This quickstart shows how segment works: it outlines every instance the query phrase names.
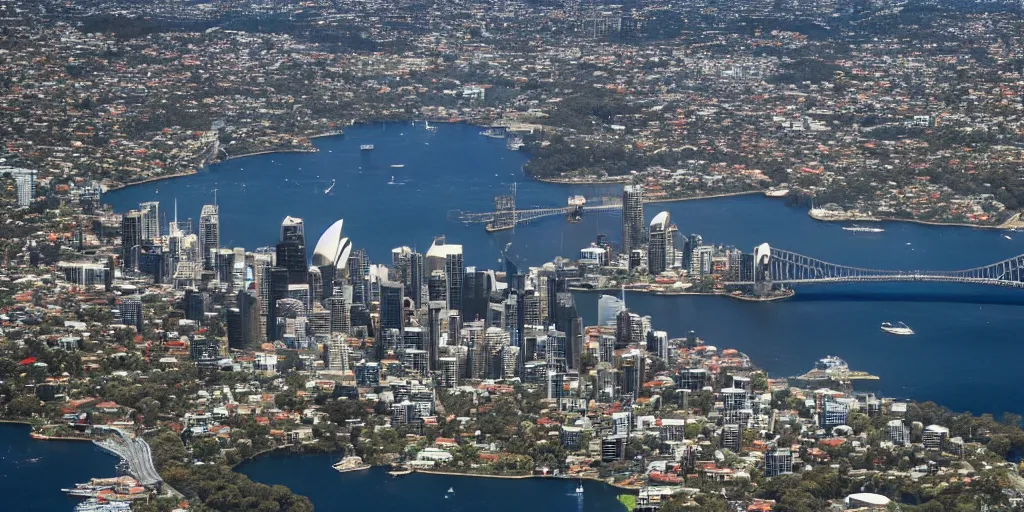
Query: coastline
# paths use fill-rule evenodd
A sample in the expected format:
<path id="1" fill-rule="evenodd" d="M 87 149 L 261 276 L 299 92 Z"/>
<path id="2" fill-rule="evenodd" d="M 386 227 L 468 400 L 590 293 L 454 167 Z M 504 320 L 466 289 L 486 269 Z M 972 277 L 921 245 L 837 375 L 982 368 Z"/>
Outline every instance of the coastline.
<path id="1" fill-rule="evenodd" d="M 464 473 L 450 471 L 436 470 L 425 470 L 417 469 L 412 472 L 435 475 L 463 477 L 473 477 L 517 480 L 532 479 L 571 480 L 587 480 L 602 483 L 618 489 L 632 491 L 637 491 L 639 487 L 628 486 L 621 484 L 611 483 L 594 476 L 572 476 L 536 475 L 502 475 L 486 474 Z"/>
<path id="2" fill-rule="evenodd" d="M 821 219 L 812 217 L 813 220 L 825 223 L 841 223 L 848 222 L 871 223 L 912 223 L 922 225 L 940 227 L 959 227 L 992 230 L 1004 230 L 1013 229 L 1018 226 L 1013 223 L 1013 219 L 1019 216 L 1017 215 L 1004 222 L 992 225 L 982 224 L 974 224 L 962 222 L 927 221 L 923 220 L 889 217 L 873 217 L 866 219 Z"/>

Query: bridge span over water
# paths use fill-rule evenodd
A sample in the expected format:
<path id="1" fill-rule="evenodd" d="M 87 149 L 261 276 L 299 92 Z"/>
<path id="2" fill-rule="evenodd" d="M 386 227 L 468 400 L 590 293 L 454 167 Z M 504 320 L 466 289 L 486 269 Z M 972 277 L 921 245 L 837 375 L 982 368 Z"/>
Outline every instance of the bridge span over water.
<path id="1" fill-rule="evenodd" d="M 790 286 L 816 284 L 872 282 L 934 282 L 979 284 L 1009 287 L 1024 288 L 1024 254 L 983 266 L 959 270 L 890 270 L 863 268 L 832 263 L 763 244 L 755 248 L 752 272 L 742 272 L 739 280 L 725 282 L 726 285 L 745 286 L 785 285 Z"/>

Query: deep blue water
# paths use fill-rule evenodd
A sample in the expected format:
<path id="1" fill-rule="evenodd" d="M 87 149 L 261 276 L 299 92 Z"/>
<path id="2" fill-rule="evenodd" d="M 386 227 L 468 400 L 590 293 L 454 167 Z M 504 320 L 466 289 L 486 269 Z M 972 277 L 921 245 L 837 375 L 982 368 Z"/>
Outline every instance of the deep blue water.
<path id="1" fill-rule="evenodd" d="M 346 136 L 318 139 L 319 153 L 265 155 L 229 161 L 193 176 L 131 187 L 104 196 L 119 212 L 134 208 L 141 201 L 160 200 L 168 217 L 177 197 L 180 217 L 195 217 L 217 188 L 223 245 L 251 248 L 275 244 L 280 220 L 288 214 L 305 218 L 310 251 L 320 231 L 340 217 L 346 220 L 345 233 L 376 262 L 389 263 L 391 247 L 406 245 L 425 250 L 434 235 L 447 234 L 449 242 L 464 244 L 465 264 L 495 267 L 501 247 L 512 241 L 512 252 L 527 264 L 538 265 L 558 255 L 573 256 L 601 232 L 618 241 L 622 220 L 613 214 L 590 215 L 574 225 L 553 217 L 499 235 L 487 235 L 481 226 L 448 223 L 447 210 L 484 211 L 493 208 L 492 197 L 518 181 L 519 207 L 563 205 L 570 194 L 616 195 L 621 188 L 553 185 L 526 180 L 521 171 L 526 155 L 506 150 L 503 142 L 477 136 L 478 129 L 462 125 L 442 125 L 433 133 L 406 124 L 349 127 Z M 1024 355 L 1016 330 L 1024 318 L 1024 291 L 964 285 L 874 284 L 802 287 L 793 300 L 759 305 L 713 297 L 665 297 L 630 295 L 629 309 L 653 316 L 655 327 L 680 337 L 692 328 L 710 344 L 742 350 L 776 377 L 804 372 L 818 358 L 830 354 L 845 358 L 853 368 L 880 375 L 879 389 L 887 395 L 937 401 L 954 409 L 982 412 L 1024 411 L 1015 391 L 1024 385 L 1017 363 Z M 918 269 L 957 269 L 983 265 L 1024 253 L 1024 234 L 965 228 L 886 223 L 884 233 L 866 234 L 843 231 L 840 225 L 815 222 L 802 210 L 758 195 L 647 205 L 646 216 L 651 219 L 660 209 L 668 210 L 682 233 L 700 233 L 706 241 L 750 249 L 762 242 L 829 261 L 871 268 Z M 887 337 L 877 328 L 881 321 L 906 321 L 918 334 L 911 337 Z M 580 313 L 591 321 L 596 315 L 596 295 L 579 295 Z M 339 182 L 330 195 L 323 194 L 332 178 Z M 363 153 L 358 147 L 373 142 L 377 150 Z M 387 185 L 391 176 L 404 185 Z"/>
<path id="2" fill-rule="evenodd" d="M 416 473 L 398 478 L 390 477 L 384 468 L 373 468 L 365 472 L 340 474 L 330 467 L 338 458 L 320 454 L 299 456 L 272 454 L 242 464 L 236 469 L 259 483 L 285 485 L 298 493 L 309 497 L 318 511 L 331 512 L 361 508 L 384 512 L 402 512 L 412 510 L 427 512 L 520 512 L 528 510 L 539 512 L 621 512 L 625 508 L 615 499 L 621 492 L 611 486 L 591 481 L 584 482 L 584 494 L 581 500 L 574 494 L 578 481 L 558 479 L 537 479 L 519 480 L 420 474 Z M 455 492 L 448 495 L 449 487 Z"/>
<path id="3" fill-rule="evenodd" d="M 60 492 L 61 488 L 72 487 L 77 483 L 88 482 L 90 478 L 116 476 L 116 458 L 104 452 L 91 443 L 75 441 L 36 441 L 29 438 L 30 427 L 26 425 L 0 424 L 0 496 L 4 496 L 0 510 L 21 511 L 68 512 L 82 500 L 69 497 Z"/>

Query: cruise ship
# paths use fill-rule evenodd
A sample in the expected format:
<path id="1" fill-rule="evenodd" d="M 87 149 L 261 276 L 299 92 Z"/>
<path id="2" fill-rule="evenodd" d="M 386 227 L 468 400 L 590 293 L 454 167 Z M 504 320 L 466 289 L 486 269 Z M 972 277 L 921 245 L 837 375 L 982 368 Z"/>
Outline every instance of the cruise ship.
<path id="1" fill-rule="evenodd" d="M 842 229 L 846 231 L 857 232 L 874 233 L 878 233 L 886 231 L 882 228 L 874 227 L 867 227 L 854 225 L 852 226 L 844 226 Z"/>
<path id="2" fill-rule="evenodd" d="M 895 326 L 889 322 L 883 322 L 880 329 L 887 333 L 897 335 L 906 336 L 913 335 L 914 331 L 902 322 L 898 322 Z"/>

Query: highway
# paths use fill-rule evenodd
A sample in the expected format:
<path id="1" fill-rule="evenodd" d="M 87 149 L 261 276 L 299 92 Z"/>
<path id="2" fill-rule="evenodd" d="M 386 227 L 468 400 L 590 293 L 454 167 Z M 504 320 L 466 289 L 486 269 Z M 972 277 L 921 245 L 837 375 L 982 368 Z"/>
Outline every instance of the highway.
<path id="1" fill-rule="evenodd" d="M 130 474 L 136 478 L 142 485 L 149 487 L 159 485 L 163 481 L 154 466 L 150 446 L 143 439 L 135 437 L 120 430 L 113 429 L 114 435 L 106 439 L 94 441 L 100 447 L 120 457 L 128 463 Z"/>

